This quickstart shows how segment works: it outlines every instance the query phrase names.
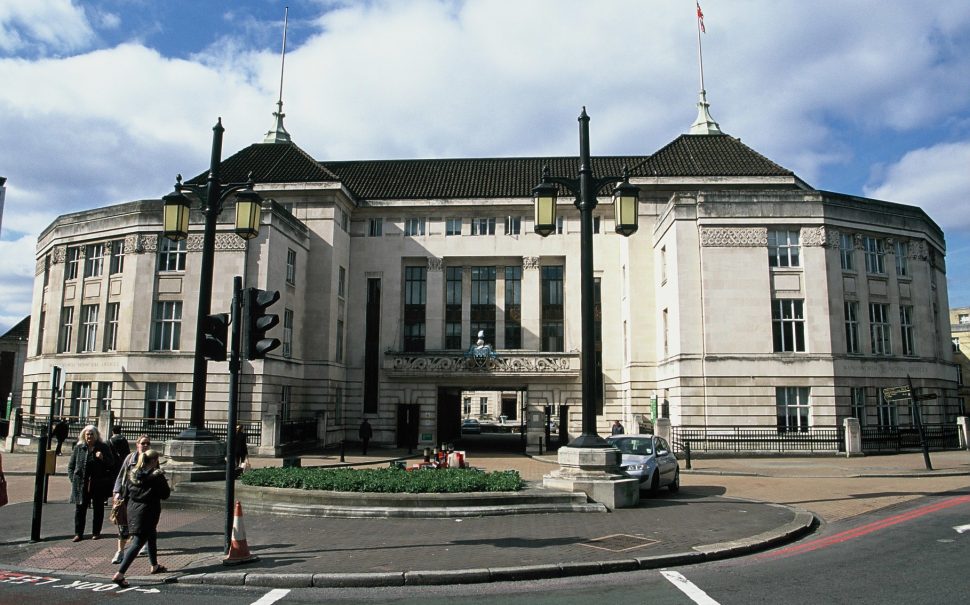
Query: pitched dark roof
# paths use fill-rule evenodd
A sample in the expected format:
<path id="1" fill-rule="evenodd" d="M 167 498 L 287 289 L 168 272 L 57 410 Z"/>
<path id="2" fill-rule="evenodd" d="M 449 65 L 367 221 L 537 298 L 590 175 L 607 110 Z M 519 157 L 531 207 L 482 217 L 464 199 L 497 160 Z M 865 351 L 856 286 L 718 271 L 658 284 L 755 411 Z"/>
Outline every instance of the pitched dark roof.
<path id="1" fill-rule="evenodd" d="M 13 327 L 0 337 L 0 339 L 23 340 L 27 340 L 29 335 L 30 323 L 31 317 L 27 316 L 15 325 Z"/>
<path id="2" fill-rule="evenodd" d="M 682 135 L 649 157 L 631 173 L 638 176 L 695 176 L 699 177 L 732 176 L 762 177 L 771 176 L 786 176 L 793 177 L 794 173 L 773 162 L 733 137 L 723 135 Z"/>
<path id="3" fill-rule="evenodd" d="M 254 181 L 258 183 L 331 182 L 340 180 L 295 144 L 287 143 L 259 143 L 250 146 L 223 160 L 220 167 L 220 180 L 226 183 L 237 183 L 246 181 L 251 170 Z M 190 180 L 189 183 L 204 184 L 209 172 L 205 172 Z"/>

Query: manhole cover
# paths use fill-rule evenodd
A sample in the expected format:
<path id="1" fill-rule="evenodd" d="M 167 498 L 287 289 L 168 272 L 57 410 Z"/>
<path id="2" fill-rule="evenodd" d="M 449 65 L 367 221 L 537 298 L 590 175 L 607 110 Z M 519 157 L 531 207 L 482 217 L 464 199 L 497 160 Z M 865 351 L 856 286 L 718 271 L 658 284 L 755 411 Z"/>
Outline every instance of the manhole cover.
<path id="1" fill-rule="evenodd" d="M 627 551 L 657 544 L 660 540 L 651 539 L 625 534 L 616 534 L 590 540 L 586 542 L 580 543 L 581 545 L 615 552 Z"/>

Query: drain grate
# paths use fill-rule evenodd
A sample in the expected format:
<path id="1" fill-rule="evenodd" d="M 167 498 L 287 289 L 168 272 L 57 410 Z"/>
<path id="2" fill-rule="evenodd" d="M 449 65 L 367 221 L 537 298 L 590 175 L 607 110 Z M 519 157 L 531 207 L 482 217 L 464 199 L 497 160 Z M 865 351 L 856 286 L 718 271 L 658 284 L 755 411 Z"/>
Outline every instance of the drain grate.
<path id="1" fill-rule="evenodd" d="M 651 539 L 625 534 L 617 534 L 593 539 L 586 542 L 580 543 L 580 545 L 615 552 L 622 552 L 650 546 L 659 543 L 659 540 Z"/>

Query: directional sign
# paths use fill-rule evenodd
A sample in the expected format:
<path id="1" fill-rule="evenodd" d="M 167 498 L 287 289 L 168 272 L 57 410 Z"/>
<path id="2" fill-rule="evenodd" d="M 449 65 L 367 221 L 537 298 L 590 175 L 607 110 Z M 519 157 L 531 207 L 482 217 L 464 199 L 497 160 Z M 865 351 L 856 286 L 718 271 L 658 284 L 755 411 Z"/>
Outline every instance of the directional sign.
<path id="1" fill-rule="evenodd" d="M 907 386 L 897 386 L 893 387 L 887 387 L 882 389 L 884 398 L 888 401 L 895 401 L 909 399 L 911 398 L 911 389 Z"/>
<path id="2" fill-rule="evenodd" d="M 915 399 L 919 401 L 928 400 L 933 400 L 938 398 L 938 393 L 926 393 L 924 394 L 918 394 Z"/>

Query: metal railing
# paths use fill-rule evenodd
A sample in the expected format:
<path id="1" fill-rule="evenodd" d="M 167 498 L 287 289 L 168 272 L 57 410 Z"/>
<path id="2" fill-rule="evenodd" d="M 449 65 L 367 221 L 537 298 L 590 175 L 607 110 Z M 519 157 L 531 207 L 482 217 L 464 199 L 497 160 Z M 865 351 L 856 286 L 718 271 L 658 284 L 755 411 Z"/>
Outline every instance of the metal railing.
<path id="1" fill-rule="evenodd" d="M 153 441 L 165 441 L 173 439 L 190 425 L 189 420 L 179 420 L 175 421 L 155 418 L 136 417 L 116 418 L 114 424 L 121 428 L 121 434 L 130 440 L 142 434 L 147 435 Z M 20 434 L 35 437 L 47 430 L 48 416 L 24 414 Z M 243 421 L 236 423 L 243 425 L 247 438 L 247 445 L 258 447 L 261 443 L 261 421 Z M 72 442 L 78 438 L 81 429 L 88 424 L 98 424 L 96 419 L 72 417 L 64 417 L 69 421 L 68 443 Z M 228 422 L 207 421 L 204 426 L 221 440 L 225 441 L 227 437 Z M 102 435 L 103 440 L 111 435 Z"/>
<path id="2" fill-rule="evenodd" d="M 918 429 L 914 426 L 890 426 L 886 427 L 861 427 L 862 450 L 867 453 L 898 452 L 906 450 L 918 450 L 922 448 Z M 939 450 L 960 448 L 959 427 L 954 424 L 931 424 L 923 426 L 928 448 Z"/>
<path id="3" fill-rule="evenodd" d="M 682 452 L 687 448 L 694 454 L 701 452 L 718 453 L 782 453 L 795 452 L 804 453 L 844 451 L 843 431 L 838 428 L 809 428 L 805 430 L 786 430 L 774 428 L 708 427 L 704 428 L 672 427 L 672 439 L 674 450 Z"/>
<path id="4" fill-rule="evenodd" d="M 317 437 L 317 420 L 314 418 L 304 418 L 300 419 L 293 419 L 282 421 L 280 429 L 280 440 L 282 444 L 295 443 L 307 441 L 315 441 Z"/>

